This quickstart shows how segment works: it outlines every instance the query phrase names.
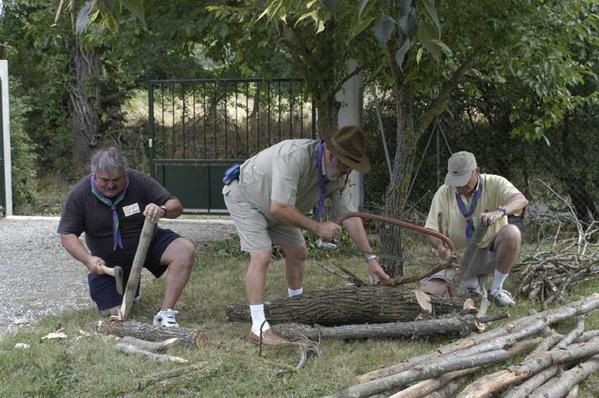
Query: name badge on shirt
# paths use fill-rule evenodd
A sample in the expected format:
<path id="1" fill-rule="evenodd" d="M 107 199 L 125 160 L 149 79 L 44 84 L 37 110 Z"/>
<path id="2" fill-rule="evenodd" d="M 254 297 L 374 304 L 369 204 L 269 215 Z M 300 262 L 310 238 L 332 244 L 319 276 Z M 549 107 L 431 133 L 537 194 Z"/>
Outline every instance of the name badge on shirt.
<path id="1" fill-rule="evenodd" d="M 128 217 L 135 214 L 140 213 L 140 208 L 138 203 L 136 203 L 126 206 L 123 207 L 123 210 L 125 217 Z"/>

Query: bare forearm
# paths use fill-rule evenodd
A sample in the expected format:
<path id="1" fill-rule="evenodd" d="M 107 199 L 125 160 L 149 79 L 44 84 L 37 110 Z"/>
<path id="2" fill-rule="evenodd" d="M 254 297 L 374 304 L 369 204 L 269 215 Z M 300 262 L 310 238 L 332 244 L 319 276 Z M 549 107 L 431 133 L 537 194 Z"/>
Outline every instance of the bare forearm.
<path id="1" fill-rule="evenodd" d="M 344 226 L 347 230 L 352 240 L 361 251 L 361 252 L 365 254 L 372 253 L 372 249 L 365 230 L 363 223 L 361 219 L 357 217 L 353 217 L 348 219 L 343 222 Z"/>
<path id="2" fill-rule="evenodd" d="M 318 234 L 319 223 L 304 215 L 294 206 L 274 201 L 273 200 L 271 207 L 272 214 L 281 222 L 285 224 L 294 226 Z"/>
<path id="3" fill-rule="evenodd" d="M 504 205 L 507 214 L 513 214 L 522 210 L 526 206 L 528 205 L 528 200 L 523 194 L 519 193 L 510 197 Z"/>
<path id="4" fill-rule="evenodd" d="M 183 207 L 180 201 L 176 198 L 171 198 L 163 205 L 166 210 L 165 216 L 161 216 L 165 218 L 169 218 L 173 219 L 179 217 L 183 212 Z"/>
<path id="5" fill-rule="evenodd" d="M 444 244 L 442 240 L 440 239 L 429 235 L 428 237 L 432 245 L 435 250 L 439 251 L 439 249 L 443 247 Z"/>
<path id="6" fill-rule="evenodd" d="M 84 264 L 87 264 L 91 256 L 79 239 L 76 235 L 72 234 L 61 234 L 60 240 L 62 245 L 72 257 Z"/>

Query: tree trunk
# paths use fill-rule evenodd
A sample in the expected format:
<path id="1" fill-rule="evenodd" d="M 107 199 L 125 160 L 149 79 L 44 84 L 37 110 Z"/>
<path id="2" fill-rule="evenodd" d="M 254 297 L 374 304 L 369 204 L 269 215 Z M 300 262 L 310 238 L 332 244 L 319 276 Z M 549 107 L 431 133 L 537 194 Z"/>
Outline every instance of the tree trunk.
<path id="1" fill-rule="evenodd" d="M 100 130 L 100 116 L 101 112 L 100 97 L 100 89 L 97 82 L 100 75 L 100 60 L 98 54 L 94 51 L 86 51 L 76 42 L 71 62 L 74 79 L 69 86 L 69 107 L 75 139 L 73 147 L 73 159 L 76 164 L 81 165 L 88 163 L 91 149 L 96 146 L 101 135 Z"/>
<path id="2" fill-rule="evenodd" d="M 396 135 L 397 145 L 393 163 L 392 173 L 385 197 L 384 216 L 399 219 L 407 201 L 419 134 L 415 128 L 414 121 L 415 117 L 413 105 L 414 101 L 408 87 L 400 87 L 397 82 L 396 91 L 396 110 L 397 118 Z M 403 251 L 401 241 L 401 233 L 398 226 L 384 226 L 380 232 L 382 251 L 381 259 L 383 268 L 392 277 L 403 275 Z"/>
<path id="3" fill-rule="evenodd" d="M 414 291 L 406 291 L 399 288 L 388 286 L 363 286 L 321 290 L 290 298 L 281 299 L 265 305 L 266 318 L 273 324 L 294 322 L 308 325 L 317 324 L 326 326 L 347 325 L 369 323 L 380 323 L 415 320 L 423 311 Z M 433 316 L 461 311 L 463 304 L 463 299 L 449 299 L 431 298 Z M 235 305 L 226 307 L 226 318 L 231 321 L 245 321 L 250 320 L 248 305 Z"/>

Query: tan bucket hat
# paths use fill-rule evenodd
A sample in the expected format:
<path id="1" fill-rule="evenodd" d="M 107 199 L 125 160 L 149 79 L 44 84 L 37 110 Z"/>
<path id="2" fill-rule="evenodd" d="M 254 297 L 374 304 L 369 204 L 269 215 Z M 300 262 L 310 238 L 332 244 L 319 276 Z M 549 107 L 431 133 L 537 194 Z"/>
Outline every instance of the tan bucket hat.
<path id="1" fill-rule="evenodd" d="M 366 154 L 366 141 L 364 133 L 361 128 L 354 126 L 346 126 L 339 129 L 332 134 L 327 134 L 324 138 L 326 147 L 339 161 L 355 170 L 362 172 L 368 172 L 370 169 L 370 163 Z"/>
<path id="2" fill-rule="evenodd" d="M 477 167 L 477 163 L 475 157 L 472 153 L 465 151 L 461 151 L 453 154 L 448 160 L 448 172 L 445 178 L 445 184 L 454 187 L 461 187 L 467 184 Z"/>

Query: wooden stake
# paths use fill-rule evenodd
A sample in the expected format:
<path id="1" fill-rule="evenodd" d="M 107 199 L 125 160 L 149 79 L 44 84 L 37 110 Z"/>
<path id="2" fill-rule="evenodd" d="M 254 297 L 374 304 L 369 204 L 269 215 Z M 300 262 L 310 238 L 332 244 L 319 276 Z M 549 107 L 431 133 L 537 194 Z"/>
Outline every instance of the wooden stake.
<path id="1" fill-rule="evenodd" d="M 125 320 L 128 318 L 139 283 L 140 282 L 141 272 L 144 265 L 148 249 L 154 232 L 155 224 L 150 218 L 145 218 L 139 241 L 128 280 L 126 289 L 124 294 L 120 311 L 120 319 Z"/>

